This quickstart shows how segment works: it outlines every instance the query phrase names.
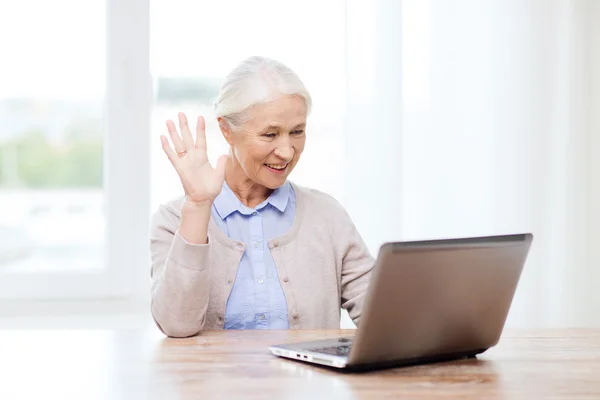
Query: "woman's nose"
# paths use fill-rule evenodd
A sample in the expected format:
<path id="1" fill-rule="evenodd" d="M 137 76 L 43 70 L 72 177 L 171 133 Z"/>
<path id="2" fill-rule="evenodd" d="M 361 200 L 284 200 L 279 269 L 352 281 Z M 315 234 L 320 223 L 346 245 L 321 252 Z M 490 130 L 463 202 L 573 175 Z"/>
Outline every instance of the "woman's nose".
<path id="1" fill-rule="evenodd" d="M 275 152 L 276 155 L 281 158 L 287 162 L 291 161 L 291 158 L 292 160 L 294 154 L 294 150 L 292 146 L 286 145 L 285 146 L 281 146 L 276 149 Z"/>

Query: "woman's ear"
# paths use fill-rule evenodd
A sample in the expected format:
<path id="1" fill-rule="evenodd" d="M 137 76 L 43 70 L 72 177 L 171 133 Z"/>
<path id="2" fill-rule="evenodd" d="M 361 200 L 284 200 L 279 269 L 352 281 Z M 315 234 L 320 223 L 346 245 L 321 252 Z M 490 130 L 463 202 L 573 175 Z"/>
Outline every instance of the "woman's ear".
<path id="1" fill-rule="evenodd" d="M 219 127 L 223 135 L 223 136 L 229 145 L 232 146 L 233 144 L 233 134 L 230 127 L 228 122 L 222 117 L 218 117 L 218 121 Z"/>

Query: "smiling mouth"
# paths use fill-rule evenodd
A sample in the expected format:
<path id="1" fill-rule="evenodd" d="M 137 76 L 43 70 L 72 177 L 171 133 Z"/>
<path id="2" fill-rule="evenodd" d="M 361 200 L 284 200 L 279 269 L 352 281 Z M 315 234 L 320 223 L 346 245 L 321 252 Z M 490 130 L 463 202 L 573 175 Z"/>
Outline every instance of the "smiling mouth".
<path id="1" fill-rule="evenodd" d="M 284 165 L 278 164 L 263 164 L 272 171 L 275 172 L 279 173 L 284 172 L 287 168 L 288 164 L 282 164 Z"/>
<path id="2" fill-rule="evenodd" d="M 285 169 L 287 166 L 287 164 L 282 165 L 278 164 L 264 164 L 268 167 L 273 169 L 280 170 Z"/>

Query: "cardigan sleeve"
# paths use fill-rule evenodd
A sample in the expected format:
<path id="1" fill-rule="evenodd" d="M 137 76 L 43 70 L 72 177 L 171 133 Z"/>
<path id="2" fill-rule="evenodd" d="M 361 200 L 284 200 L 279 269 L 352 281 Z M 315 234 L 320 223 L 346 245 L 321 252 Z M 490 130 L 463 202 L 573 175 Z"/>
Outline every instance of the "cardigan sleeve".
<path id="1" fill-rule="evenodd" d="M 177 232 L 180 218 L 172 210 L 162 205 L 152 218 L 150 234 L 151 266 L 151 311 L 154 321 L 162 332 L 171 337 L 189 337 L 197 334 L 204 328 L 209 299 L 210 281 L 209 254 L 210 244 L 200 245 L 187 243 Z"/>
<path id="2" fill-rule="evenodd" d="M 341 249 L 342 259 L 341 282 L 341 306 L 348 311 L 349 315 L 355 324 L 358 325 L 362 311 L 365 298 L 375 260 L 371 255 L 365 243 L 347 212 L 340 206 L 341 210 L 337 223 L 333 224 L 338 228 L 334 239 Z"/>

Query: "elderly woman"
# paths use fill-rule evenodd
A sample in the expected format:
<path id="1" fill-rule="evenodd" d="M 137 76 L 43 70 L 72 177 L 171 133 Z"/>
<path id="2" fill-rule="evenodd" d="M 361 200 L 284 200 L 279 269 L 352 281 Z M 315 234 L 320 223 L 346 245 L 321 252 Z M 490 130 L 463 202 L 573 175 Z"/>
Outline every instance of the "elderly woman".
<path id="1" fill-rule="evenodd" d="M 151 230 L 152 279 L 151 310 L 157 325 L 169 337 L 188 337 L 210 329 L 302 329 L 339 328 L 341 307 L 346 308 L 354 322 L 358 325 L 372 267 L 374 261 L 349 216 L 338 202 L 327 194 L 291 183 L 287 178 L 298 163 L 305 146 L 307 115 L 311 106 L 311 98 L 304 85 L 293 71 L 275 60 L 253 57 L 244 61 L 227 76 L 215 104 L 215 113 L 222 133 L 230 148 L 229 156 L 221 156 L 214 169 L 207 158 L 204 119 L 199 116 L 194 139 L 184 114 L 179 114 L 179 133 L 173 121 L 166 121 L 171 141 L 161 135 L 162 148 L 180 177 L 185 195 L 160 207 L 153 218 Z M 327 160 L 323 160 L 322 168 L 327 168 Z"/>

